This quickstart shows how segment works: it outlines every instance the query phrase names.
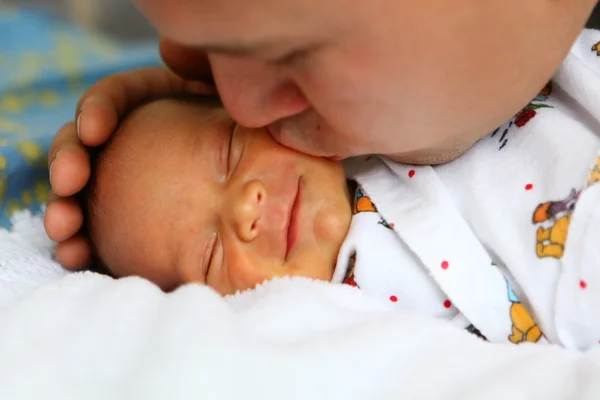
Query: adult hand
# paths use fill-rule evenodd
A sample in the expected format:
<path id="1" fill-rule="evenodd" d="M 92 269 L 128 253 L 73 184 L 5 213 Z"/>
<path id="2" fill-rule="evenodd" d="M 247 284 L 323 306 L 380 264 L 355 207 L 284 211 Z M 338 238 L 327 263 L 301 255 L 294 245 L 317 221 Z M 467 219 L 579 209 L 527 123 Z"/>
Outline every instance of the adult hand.
<path id="1" fill-rule="evenodd" d="M 87 147 L 93 147 L 101 145 L 107 141 L 115 129 L 120 118 L 128 111 L 148 98 L 164 94 L 182 92 L 207 92 L 211 90 L 209 86 L 200 82 L 190 82 L 163 68 L 145 68 L 113 75 L 99 81 L 87 90 L 78 103 L 75 121 L 69 122 L 60 129 L 49 149 L 48 160 L 52 190 L 45 216 L 45 229 L 50 238 L 58 243 L 56 254 L 57 258 L 66 268 L 77 269 L 85 266 L 91 260 L 91 248 L 87 239 L 79 233 L 83 224 L 83 213 L 76 195 L 86 186 L 91 174 L 90 158 Z"/>

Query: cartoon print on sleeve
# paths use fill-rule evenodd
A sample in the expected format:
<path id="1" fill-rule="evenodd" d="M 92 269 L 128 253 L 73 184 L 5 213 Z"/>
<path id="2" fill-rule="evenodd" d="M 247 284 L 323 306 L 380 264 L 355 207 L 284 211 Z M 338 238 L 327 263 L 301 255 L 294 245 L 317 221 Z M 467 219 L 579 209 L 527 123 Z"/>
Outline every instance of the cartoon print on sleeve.
<path id="1" fill-rule="evenodd" d="M 588 181 L 588 186 L 591 186 L 599 182 L 600 182 L 600 156 L 596 158 L 594 165 L 590 173 Z"/>
<path id="2" fill-rule="evenodd" d="M 360 288 L 355 281 L 354 276 L 355 267 L 356 263 L 356 253 L 355 253 L 351 256 L 349 266 L 342 282 L 344 284 L 359 288 L 360 290 Z"/>
<path id="3" fill-rule="evenodd" d="M 536 236 L 536 253 L 539 258 L 545 258 L 550 257 L 558 259 L 562 258 L 567 238 L 571 215 L 581 192 L 573 189 L 566 199 L 557 201 L 549 201 L 538 205 L 533 213 L 532 220 L 533 224 L 538 225 L 542 225 L 537 229 Z"/>
<path id="4" fill-rule="evenodd" d="M 517 344 L 525 342 L 537 343 L 542 336 L 542 332 L 521 302 L 515 294 L 512 287 L 507 279 L 506 281 L 509 301 L 511 302 L 510 313 L 511 320 L 513 324 L 512 329 L 512 333 L 508 338 L 512 343 Z"/>
<path id="5" fill-rule="evenodd" d="M 390 224 L 382 218 L 380 219 L 382 220 L 378 221 L 378 224 L 383 226 L 388 229 L 393 230 L 394 226 L 394 224 Z"/>
<path id="6" fill-rule="evenodd" d="M 353 215 L 363 212 L 378 212 L 375 206 L 372 202 L 370 198 L 364 195 L 362 189 L 358 188 L 356 191 L 354 200 Z"/>
<path id="7" fill-rule="evenodd" d="M 488 340 L 473 324 L 469 324 L 465 329 L 470 333 L 484 340 L 484 341 L 488 341 Z"/>
<path id="8" fill-rule="evenodd" d="M 598 42 L 594 44 L 591 49 L 592 52 L 596 52 L 596 55 L 599 56 L 600 56 L 600 42 Z"/>
<path id="9" fill-rule="evenodd" d="M 365 195 L 361 188 L 357 188 L 354 199 L 353 215 L 363 212 L 378 212 L 376 207 L 369 197 Z M 382 218 L 377 223 L 385 227 L 385 228 L 393 230 L 393 224 L 390 224 Z"/>
<path id="10" fill-rule="evenodd" d="M 521 128 L 525 126 L 529 121 L 537 115 L 537 110 L 541 108 L 554 108 L 550 105 L 546 104 L 547 101 L 552 92 L 552 83 L 550 80 L 546 85 L 534 99 L 518 113 L 507 123 L 498 128 L 491 133 L 491 137 L 496 138 L 500 146 L 498 150 L 502 150 L 508 142 L 508 134 L 513 127 Z M 502 133 L 498 135 L 501 131 Z"/>

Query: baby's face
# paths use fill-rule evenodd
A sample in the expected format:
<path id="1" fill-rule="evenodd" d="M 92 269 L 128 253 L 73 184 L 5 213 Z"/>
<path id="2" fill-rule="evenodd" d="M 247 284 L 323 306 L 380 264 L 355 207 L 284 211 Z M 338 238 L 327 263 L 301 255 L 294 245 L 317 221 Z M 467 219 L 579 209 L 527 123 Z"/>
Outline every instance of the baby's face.
<path id="1" fill-rule="evenodd" d="M 97 252 L 116 276 L 137 275 L 146 277 L 166 290 L 191 282 L 205 283 L 224 295 L 247 289 L 269 278 L 288 275 L 327 280 L 331 278 L 339 249 L 348 231 L 351 213 L 345 178 L 341 164 L 295 152 L 276 143 L 265 130 L 244 128 L 234 123 L 223 109 L 176 100 L 160 100 L 140 108 L 127 119 L 105 150 L 96 170 L 96 202 L 90 230 Z"/>

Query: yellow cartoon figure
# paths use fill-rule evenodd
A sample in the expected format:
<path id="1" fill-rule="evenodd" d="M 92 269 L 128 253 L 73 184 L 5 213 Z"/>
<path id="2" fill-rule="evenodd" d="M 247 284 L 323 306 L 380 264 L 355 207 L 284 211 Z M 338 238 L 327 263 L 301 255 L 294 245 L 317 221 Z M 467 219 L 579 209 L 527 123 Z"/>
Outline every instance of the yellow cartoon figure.
<path id="1" fill-rule="evenodd" d="M 529 342 L 534 343 L 539 341 L 542 336 L 542 332 L 528 312 L 515 294 L 511 286 L 507 281 L 508 296 L 512 304 L 510 308 L 510 315 L 513 325 L 511 334 L 508 338 L 512 343 L 517 344 L 525 342 Z"/>
<path id="2" fill-rule="evenodd" d="M 369 197 L 365 196 L 361 189 L 357 189 L 355 196 L 354 202 L 353 213 L 355 215 L 362 212 L 377 212 L 376 208 Z"/>
<path id="3" fill-rule="evenodd" d="M 590 186 L 596 183 L 600 182 L 600 157 L 596 158 L 595 164 L 590 174 L 588 182 L 588 186 Z"/>
<path id="4" fill-rule="evenodd" d="M 597 55 L 600 56 L 600 42 L 598 42 L 594 44 L 591 49 L 592 51 L 596 52 Z"/>
<path id="5" fill-rule="evenodd" d="M 570 224 L 570 218 L 579 197 L 580 192 L 573 189 L 567 198 L 561 201 L 551 201 L 539 204 L 533 214 L 532 220 L 533 224 L 541 224 L 549 221 L 550 226 L 546 227 L 539 227 L 536 234 L 536 253 L 539 258 L 553 257 L 558 259 L 562 258 Z"/>

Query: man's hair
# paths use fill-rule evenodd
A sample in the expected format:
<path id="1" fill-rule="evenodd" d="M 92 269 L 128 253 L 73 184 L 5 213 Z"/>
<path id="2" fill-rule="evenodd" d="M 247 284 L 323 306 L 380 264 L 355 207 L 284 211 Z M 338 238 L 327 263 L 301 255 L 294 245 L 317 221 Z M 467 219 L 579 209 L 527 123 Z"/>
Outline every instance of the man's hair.
<path id="1" fill-rule="evenodd" d="M 87 184 L 80 194 L 80 203 L 82 207 L 84 216 L 84 222 L 82 230 L 82 234 L 88 239 L 92 250 L 92 259 L 89 268 L 90 270 L 112 276 L 110 269 L 105 263 L 99 255 L 90 230 L 90 225 L 94 225 L 93 220 L 100 217 L 95 211 L 98 206 L 97 177 L 97 171 L 99 167 L 106 159 L 106 148 L 119 134 L 121 124 L 135 111 L 147 105 L 160 101 L 171 100 L 203 105 L 210 109 L 221 108 L 222 104 L 220 98 L 215 94 L 204 94 L 175 93 L 151 97 L 139 104 L 134 108 L 128 111 L 120 120 L 119 124 L 108 141 L 100 147 L 90 149 L 91 165 L 91 175 Z"/>

